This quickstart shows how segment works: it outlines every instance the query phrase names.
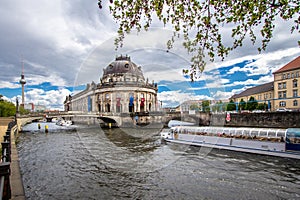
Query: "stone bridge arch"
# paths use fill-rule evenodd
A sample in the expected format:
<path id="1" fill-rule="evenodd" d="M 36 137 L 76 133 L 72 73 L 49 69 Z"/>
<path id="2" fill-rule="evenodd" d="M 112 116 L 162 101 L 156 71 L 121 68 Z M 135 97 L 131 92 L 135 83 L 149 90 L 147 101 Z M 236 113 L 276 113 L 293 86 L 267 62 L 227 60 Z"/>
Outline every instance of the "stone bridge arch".
<path id="1" fill-rule="evenodd" d="M 120 117 L 116 116 L 102 116 L 97 118 L 101 120 L 104 122 L 105 126 L 108 126 L 108 124 L 112 124 L 110 125 L 120 127 L 122 125 L 122 121 Z"/>

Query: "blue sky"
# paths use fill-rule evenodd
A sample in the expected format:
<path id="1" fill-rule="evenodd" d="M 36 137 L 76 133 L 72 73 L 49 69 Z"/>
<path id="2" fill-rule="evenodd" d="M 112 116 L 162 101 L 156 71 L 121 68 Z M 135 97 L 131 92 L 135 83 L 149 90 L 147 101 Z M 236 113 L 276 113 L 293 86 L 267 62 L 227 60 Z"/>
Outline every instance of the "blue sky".
<path id="1" fill-rule="evenodd" d="M 300 50 L 296 43 L 300 38 L 299 33 L 291 34 L 288 28 L 291 24 L 277 20 L 274 36 L 266 51 L 258 55 L 257 46 L 253 46 L 250 41 L 246 40 L 244 45 L 230 53 L 223 62 L 218 59 L 213 63 L 208 62 L 205 70 L 197 81 L 191 83 L 188 77 L 183 77 L 182 70 L 189 67 L 189 56 L 181 44 L 182 40 L 178 38 L 170 52 L 166 52 L 166 43 L 172 34 L 168 27 L 163 27 L 161 23 L 154 20 L 153 27 L 149 32 L 142 32 L 138 34 L 134 32 L 126 37 L 123 48 L 115 50 L 114 39 L 116 37 L 117 25 L 113 20 L 106 6 L 100 11 L 95 0 L 53 0 L 49 1 L 43 0 L 38 1 L 30 0 L 19 1 L 15 0 L 2 0 L 0 10 L 1 15 L 0 22 L 0 31 L 1 35 L 0 42 L 0 92 L 7 100 L 15 102 L 16 97 L 21 98 L 21 86 L 19 82 L 23 64 L 26 82 L 25 91 L 26 103 L 45 105 L 50 109 L 63 109 L 63 103 L 65 96 L 83 89 L 87 83 L 94 82 L 98 83 L 104 68 L 115 59 L 116 55 L 128 54 L 137 65 L 142 66 L 145 78 L 158 83 L 159 89 L 158 99 L 163 101 L 163 106 L 176 106 L 185 100 L 194 99 L 225 99 L 250 87 L 269 82 L 273 80 L 272 73 L 300 55 Z M 225 31 L 223 40 L 230 39 L 230 33 Z"/>

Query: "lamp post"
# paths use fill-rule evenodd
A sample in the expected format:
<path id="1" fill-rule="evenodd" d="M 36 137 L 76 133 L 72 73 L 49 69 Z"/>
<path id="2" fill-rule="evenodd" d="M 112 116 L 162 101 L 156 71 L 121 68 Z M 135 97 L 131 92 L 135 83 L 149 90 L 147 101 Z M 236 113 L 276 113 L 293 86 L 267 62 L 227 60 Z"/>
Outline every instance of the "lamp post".
<path id="1" fill-rule="evenodd" d="M 162 105 L 163 101 L 159 100 L 158 100 L 160 103 L 160 109 L 162 112 Z"/>

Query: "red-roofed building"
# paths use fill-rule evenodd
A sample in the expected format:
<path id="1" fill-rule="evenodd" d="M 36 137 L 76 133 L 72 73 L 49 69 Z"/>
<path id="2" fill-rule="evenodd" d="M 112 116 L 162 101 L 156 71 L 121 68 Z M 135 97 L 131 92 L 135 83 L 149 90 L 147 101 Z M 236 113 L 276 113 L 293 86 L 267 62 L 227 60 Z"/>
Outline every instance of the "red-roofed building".
<path id="1" fill-rule="evenodd" d="M 272 74 L 274 74 L 274 108 L 275 110 L 279 108 L 285 108 L 295 110 L 299 110 L 300 108 L 300 56 L 298 56 L 298 57 L 281 68 Z"/>
<path id="2" fill-rule="evenodd" d="M 259 103 L 268 102 L 271 109 L 271 111 L 275 111 L 279 108 L 284 108 L 294 110 L 300 110 L 300 55 L 297 58 L 288 63 L 278 70 L 273 73 L 274 77 L 274 81 L 272 82 L 246 89 L 246 90 L 238 94 L 233 95 L 230 99 L 235 102 L 239 102 L 243 99 L 245 102 L 249 101 L 250 97 L 254 97 Z"/>

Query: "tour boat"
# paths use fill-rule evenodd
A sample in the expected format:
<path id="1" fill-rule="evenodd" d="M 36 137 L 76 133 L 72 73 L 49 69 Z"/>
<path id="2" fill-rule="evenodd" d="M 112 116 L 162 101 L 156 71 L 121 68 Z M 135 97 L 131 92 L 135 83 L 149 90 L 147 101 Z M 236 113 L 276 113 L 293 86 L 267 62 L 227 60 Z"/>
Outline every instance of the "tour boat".
<path id="1" fill-rule="evenodd" d="M 182 144 L 212 148 L 216 148 L 236 151 L 282 157 L 300 159 L 300 128 L 278 129 L 259 128 L 239 127 L 206 127 L 184 126 L 177 126 L 175 127 L 171 127 L 168 131 L 164 130 L 161 133 L 161 138 L 166 142 Z"/>

